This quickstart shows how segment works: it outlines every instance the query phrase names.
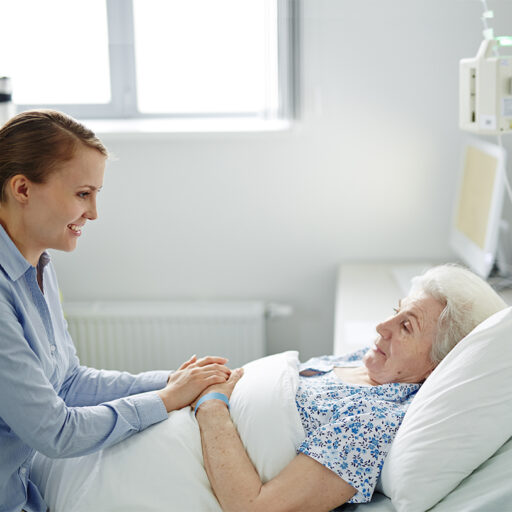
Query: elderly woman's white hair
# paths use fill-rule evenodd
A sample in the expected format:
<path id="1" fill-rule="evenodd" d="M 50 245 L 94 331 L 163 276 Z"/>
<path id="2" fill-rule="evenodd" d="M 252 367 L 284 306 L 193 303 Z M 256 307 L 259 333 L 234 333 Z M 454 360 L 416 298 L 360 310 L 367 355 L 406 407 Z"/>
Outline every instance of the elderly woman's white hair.
<path id="1" fill-rule="evenodd" d="M 423 274 L 414 278 L 409 295 L 412 296 L 424 294 L 428 294 L 445 306 L 439 318 L 436 337 L 432 347 L 431 358 L 434 363 L 438 363 L 449 353 L 451 349 L 480 323 L 495 313 L 505 308 L 506 304 L 487 282 L 467 269 L 455 264 L 446 264 L 431 268 Z"/>

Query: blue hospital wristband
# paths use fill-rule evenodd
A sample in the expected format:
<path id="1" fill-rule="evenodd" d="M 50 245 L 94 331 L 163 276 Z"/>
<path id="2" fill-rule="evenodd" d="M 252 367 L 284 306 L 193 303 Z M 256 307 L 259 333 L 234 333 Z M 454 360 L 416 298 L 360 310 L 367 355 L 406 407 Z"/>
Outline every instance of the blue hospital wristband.
<path id="1" fill-rule="evenodd" d="M 217 399 L 223 401 L 227 406 L 229 410 L 230 407 L 229 400 L 227 396 L 225 394 L 217 392 L 210 392 L 212 393 L 208 393 L 200 398 L 197 403 L 194 411 L 194 415 L 196 415 L 199 407 L 202 403 L 208 400 L 215 399 Z"/>

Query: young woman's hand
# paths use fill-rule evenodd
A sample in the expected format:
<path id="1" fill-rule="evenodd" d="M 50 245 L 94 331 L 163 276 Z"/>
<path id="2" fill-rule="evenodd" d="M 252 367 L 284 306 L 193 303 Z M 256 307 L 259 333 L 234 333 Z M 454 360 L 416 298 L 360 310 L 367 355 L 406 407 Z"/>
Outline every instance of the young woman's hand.
<path id="1" fill-rule="evenodd" d="M 204 390 L 213 385 L 225 383 L 231 374 L 231 370 L 225 366 L 226 358 L 210 356 L 197 360 L 194 355 L 193 357 L 181 365 L 178 370 L 171 374 L 168 379 L 167 386 L 157 392 L 164 403 L 167 412 L 183 408 L 195 401 Z"/>

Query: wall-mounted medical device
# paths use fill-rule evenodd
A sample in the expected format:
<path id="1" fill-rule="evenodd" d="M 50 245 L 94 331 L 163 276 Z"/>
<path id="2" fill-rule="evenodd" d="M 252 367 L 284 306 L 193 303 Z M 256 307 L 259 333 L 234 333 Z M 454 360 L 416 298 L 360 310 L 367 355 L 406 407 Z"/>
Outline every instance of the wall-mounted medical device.
<path id="1" fill-rule="evenodd" d="M 481 44 L 476 57 L 461 60 L 459 67 L 459 99 L 460 103 L 459 114 L 459 127 L 464 130 L 476 133 L 491 135 L 512 132 L 512 55 L 500 56 L 497 51 L 500 44 L 508 46 L 510 38 L 494 38 L 484 40 Z"/>
<path id="2" fill-rule="evenodd" d="M 502 210 L 505 186 L 506 152 L 504 148 L 488 142 L 475 139 L 467 142 L 464 151 L 459 174 L 459 183 L 451 227 L 450 242 L 451 246 L 464 262 L 476 273 L 485 279 L 489 276 L 493 268 L 498 251 L 498 245 L 501 223 Z"/>

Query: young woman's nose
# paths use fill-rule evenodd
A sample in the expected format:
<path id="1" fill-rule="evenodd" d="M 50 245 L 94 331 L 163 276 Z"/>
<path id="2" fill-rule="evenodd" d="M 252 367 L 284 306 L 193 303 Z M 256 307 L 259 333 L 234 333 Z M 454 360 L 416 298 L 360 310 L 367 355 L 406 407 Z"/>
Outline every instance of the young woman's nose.
<path id="1" fill-rule="evenodd" d="M 84 217 L 89 220 L 95 220 L 98 216 L 97 211 L 96 200 L 92 199 L 88 209 L 87 210 L 84 214 Z"/>

